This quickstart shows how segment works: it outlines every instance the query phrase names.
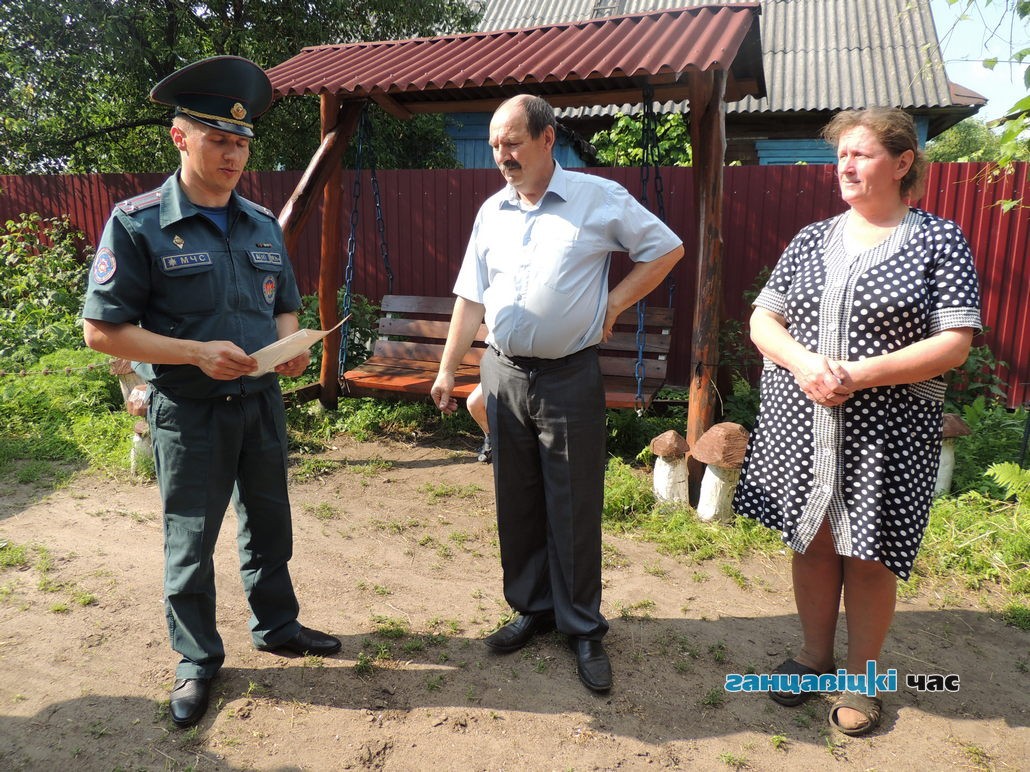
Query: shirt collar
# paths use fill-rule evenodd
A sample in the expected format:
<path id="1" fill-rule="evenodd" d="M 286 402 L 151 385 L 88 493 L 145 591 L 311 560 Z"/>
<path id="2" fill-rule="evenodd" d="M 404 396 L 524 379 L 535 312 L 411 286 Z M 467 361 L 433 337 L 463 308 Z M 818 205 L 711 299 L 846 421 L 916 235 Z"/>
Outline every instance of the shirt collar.
<path id="1" fill-rule="evenodd" d="M 567 173 L 560 165 L 556 159 L 553 159 L 554 169 L 548 185 L 538 202 L 537 206 L 543 203 L 549 194 L 553 194 L 563 201 L 568 201 L 567 188 Z M 515 188 L 508 183 L 505 190 L 506 195 L 502 197 L 499 203 L 500 207 L 508 205 L 518 208 L 523 205 Z"/>
<path id="2" fill-rule="evenodd" d="M 200 214 L 200 210 L 189 200 L 182 188 L 180 181 L 181 168 L 161 185 L 160 212 L 160 224 L 162 228 L 195 215 Z M 256 220 L 258 215 L 254 212 L 252 204 L 239 196 L 235 190 L 231 193 L 228 205 L 230 223 L 235 213 L 240 212 Z"/>

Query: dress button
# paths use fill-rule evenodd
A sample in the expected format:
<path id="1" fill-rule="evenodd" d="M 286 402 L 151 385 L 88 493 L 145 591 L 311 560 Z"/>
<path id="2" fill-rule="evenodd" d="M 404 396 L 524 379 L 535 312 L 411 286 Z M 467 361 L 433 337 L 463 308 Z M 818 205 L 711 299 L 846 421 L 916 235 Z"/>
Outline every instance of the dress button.
<path id="1" fill-rule="evenodd" d="M 832 489 L 830 485 L 823 485 L 822 487 L 822 491 L 827 493 L 831 492 Z"/>

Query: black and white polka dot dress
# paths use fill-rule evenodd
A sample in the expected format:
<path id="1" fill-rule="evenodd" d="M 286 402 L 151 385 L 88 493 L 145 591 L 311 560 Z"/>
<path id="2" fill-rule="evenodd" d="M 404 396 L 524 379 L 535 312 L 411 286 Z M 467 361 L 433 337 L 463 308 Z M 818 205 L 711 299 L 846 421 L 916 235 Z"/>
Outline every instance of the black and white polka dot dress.
<path id="1" fill-rule="evenodd" d="M 734 504 L 735 511 L 781 531 L 784 542 L 797 552 L 804 552 L 827 517 L 837 554 L 879 561 L 904 580 L 908 577 L 926 525 L 939 462 L 945 385 L 941 377 L 904 385 L 863 389 L 839 407 L 817 407 L 804 394 L 789 371 L 766 359 L 761 379 L 761 409 L 748 446 Z M 828 358 L 854 361 L 895 351 L 946 329 L 964 327 L 981 328 L 978 283 L 969 247 L 957 224 L 913 208 L 885 242 L 871 249 L 850 253 L 842 236 L 847 213 L 804 228 L 789 244 L 754 304 L 783 316 L 794 339 Z"/>

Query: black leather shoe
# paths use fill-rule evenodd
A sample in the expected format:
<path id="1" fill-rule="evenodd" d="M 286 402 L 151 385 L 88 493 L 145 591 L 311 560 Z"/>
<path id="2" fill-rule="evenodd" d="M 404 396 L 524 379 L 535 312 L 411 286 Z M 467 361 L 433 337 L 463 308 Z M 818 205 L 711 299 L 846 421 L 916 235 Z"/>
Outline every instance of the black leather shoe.
<path id="1" fill-rule="evenodd" d="M 505 625 L 484 639 L 485 645 L 496 652 L 505 653 L 513 652 L 525 646 L 535 635 L 547 633 L 555 629 L 554 617 L 552 613 L 520 615 L 513 621 Z"/>
<path id="2" fill-rule="evenodd" d="M 323 656 L 333 654 L 339 651 L 342 645 L 339 639 L 325 633 L 302 626 L 297 634 L 288 640 L 278 644 L 258 647 L 261 651 L 273 651 L 277 652 L 284 651 L 299 655 L 312 655 Z"/>
<path id="3" fill-rule="evenodd" d="M 208 706 L 211 678 L 197 678 L 195 679 L 181 679 L 176 681 L 171 692 L 169 708 L 171 717 L 175 725 L 179 727 L 188 727 L 197 723 L 203 716 Z"/>
<path id="4" fill-rule="evenodd" d="M 612 685 L 612 674 L 610 661 L 601 641 L 574 637 L 570 637 L 569 644 L 575 653 L 577 660 L 577 672 L 583 684 L 593 691 L 601 693 L 608 692 Z"/>

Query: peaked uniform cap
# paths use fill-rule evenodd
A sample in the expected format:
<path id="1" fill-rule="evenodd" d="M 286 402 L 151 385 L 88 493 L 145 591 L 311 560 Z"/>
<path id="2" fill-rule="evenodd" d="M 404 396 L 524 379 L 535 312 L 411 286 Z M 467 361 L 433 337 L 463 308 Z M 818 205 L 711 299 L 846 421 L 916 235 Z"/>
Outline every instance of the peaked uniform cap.
<path id="1" fill-rule="evenodd" d="M 194 62 L 166 77 L 151 90 L 150 99 L 157 103 L 174 107 L 176 113 L 217 129 L 249 138 L 253 137 L 253 120 L 266 111 L 272 102 L 273 90 L 267 75 L 257 64 L 245 58 L 233 56 L 217 56 Z"/>

